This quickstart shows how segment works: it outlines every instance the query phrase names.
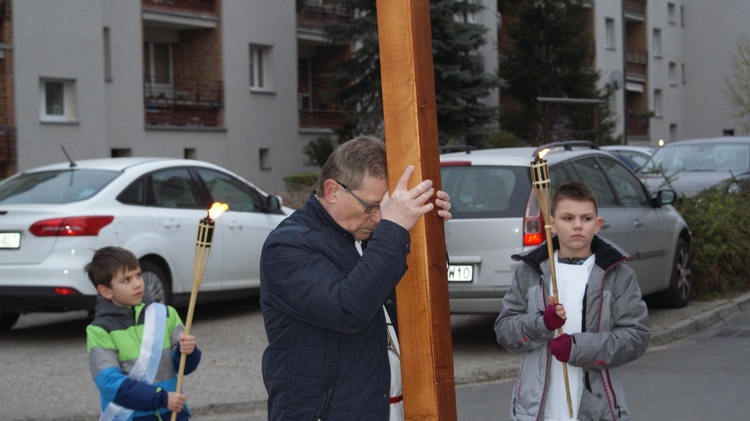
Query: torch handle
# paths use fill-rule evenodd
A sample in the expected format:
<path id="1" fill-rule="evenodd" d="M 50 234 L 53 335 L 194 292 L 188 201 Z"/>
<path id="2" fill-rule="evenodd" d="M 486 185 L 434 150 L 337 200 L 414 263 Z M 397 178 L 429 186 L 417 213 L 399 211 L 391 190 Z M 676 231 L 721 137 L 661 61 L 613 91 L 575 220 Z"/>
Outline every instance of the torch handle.
<path id="1" fill-rule="evenodd" d="M 552 240 L 551 225 L 546 224 L 545 227 L 547 242 L 547 246 L 549 259 L 550 271 L 553 294 L 556 303 L 559 303 L 558 289 L 557 285 L 555 265 L 554 252 Z M 567 363 L 562 363 L 565 386 L 566 396 L 569 413 L 569 416 L 572 420 L 573 416 L 572 400 L 570 390 Z M 558 330 L 558 337 L 564 333 L 561 326 Z"/>
<path id="2" fill-rule="evenodd" d="M 208 257 L 210 253 L 210 245 L 211 247 L 210 237 L 213 226 L 201 224 L 199 227 L 198 241 L 196 245 L 194 265 L 193 287 L 191 292 L 184 332 L 186 336 L 190 334 L 199 287 L 202 282 L 203 275 Z M 178 371 L 176 391 L 182 394 L 182 387 L 187 354 L 181 353 Z M 176 421 L 177 411 L 172 411 L 171 421 Z M 204 238 L 209 238 L 209 241 L 200 242 Z"/>

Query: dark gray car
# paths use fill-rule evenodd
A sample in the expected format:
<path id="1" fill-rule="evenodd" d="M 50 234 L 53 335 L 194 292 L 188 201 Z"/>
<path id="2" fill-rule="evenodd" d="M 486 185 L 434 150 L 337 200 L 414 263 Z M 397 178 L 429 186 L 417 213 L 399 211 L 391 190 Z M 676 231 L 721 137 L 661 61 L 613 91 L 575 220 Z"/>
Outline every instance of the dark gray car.
<path id="1" fill-rule="evenodd" d="M 544 224 L 531 188 L 530 165 L 537 151 L 533 148 L 502 148 L 441 155 L 442 188 L 450 194 L 453 218 L 446 224 L 446 242 L 450 260 L 449 285 L 451 313 L 495 313 L 500 311 L 502 298 L 509 288 L 516 263 L 510 256 L 541 244 L 544 239 Z M 670 204 L 676 197 L 672 190 L 664 190 L 652 196 L 632 171 L 614 156 L 595 147 L 571 147 L 582 142 L 568 143 L 551 144 L 551 151 L 546 155 L 549 165 L 552 191 L 563 182 L 577 180 L 584 182 L 596 192 L 599 200 L 599 214 L 604 220 L 600 235 L 613 241 L 634 257 L 628 264 L 636 271 L 643 294 L 657 294 L 667 306 L 680 307 L 687 305 L 691 292 L 689 257 L 691 234 L 685 221 Z"/>
<path id="2" fill-rule="evenodd" d="M 679 194 L 689 197 L 694 195 L 704 189 L 730 183 L 734 179 L 738 180 L 750 177 L 750 137 L 720 137 L 714 138 L 685 140 L 669 143 L 658 149 L 646 163 L 638 170 L 638 174 L 651 191 L 666 187 L 673 189 Z"/>

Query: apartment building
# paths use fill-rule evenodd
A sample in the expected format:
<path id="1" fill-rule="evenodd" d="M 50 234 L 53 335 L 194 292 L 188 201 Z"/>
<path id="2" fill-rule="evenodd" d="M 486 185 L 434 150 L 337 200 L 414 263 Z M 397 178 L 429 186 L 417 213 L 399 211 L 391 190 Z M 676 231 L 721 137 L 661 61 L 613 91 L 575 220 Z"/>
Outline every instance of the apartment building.
<path id="1" fill-rule="evenodd" d="M 617 134 L 623 134 L 628 143 L 654 146 L 681 139 L 734 135 L 737 127 L 731 115 L 733 110 L 724 93 L 731 60 L 739 36 L 748 29 L 746 17 L 750 15 L 750 0 L 730 0 L 719 2 L 708 2 L 701 0 L 596 0 L 587 2 L 592 9 L 592 19 L 595 37 L 595 66 L 601 73 L 600 88 L 613 90 L 610 106 L 617 116 Z"/>
<path id="2" fill-rule="evenodd" d="M 348 53 L 350 46 L 326 43 L 321 30 L 322 24 L 349 19 L 352 12 L 343 9 L 336 0 L 269 1 L 265 0 L 0 0 L 0 178 L 20 170 L 66 159 L 62 147 L 72 159 L 119 156 L 160 156 L 194 158 L 223 165 L 270 191 L 283 190 L 285 175 L 316 170 L 306 162 L 302 149 L 311 139 L 328 134 L 341 123 L 344 111 L 320 94 L 329 64 Z M 591 19 L 596 44 L 591 64 L 601 71 L 600 88 L 612 90 L 611 107 L 617 119 L 616 131 L 631 144 L 655 144 L 686 138 L 734 133 L 730 105 L 723 94 L 731 53 L 739 34 L 746 28 L 744 17 L 750 15 L 750 0 L 728 0 L 727 8 L 700 0 L 582 0 Z M 483 50 L 487 72 L 495 72 L 500 65 L 496 43 L 502 34 L 502 18 L 496 11 L 503 0 L 478 0 L 486 10 L 468 18 L 487 27 L 488 42 Z M 486 99 L 488 104 L 500 103 L 496 91 Z"/>

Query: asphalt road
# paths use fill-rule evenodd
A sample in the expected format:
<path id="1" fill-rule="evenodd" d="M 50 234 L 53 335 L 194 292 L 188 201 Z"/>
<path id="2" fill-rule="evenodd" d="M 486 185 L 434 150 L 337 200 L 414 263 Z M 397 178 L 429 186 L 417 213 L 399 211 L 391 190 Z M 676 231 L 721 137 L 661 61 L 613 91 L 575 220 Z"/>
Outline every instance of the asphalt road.
<path id="1" fill-rule="evenodd" d="M 89 321 L 85 311 L 60 314 L 39 314 L 23 315 L 14 329 L 0 336 L 0 420 L 98 420 L 98 394 L 88 370 L 84 330 Z M 201 365 L 193 375 L 186 377 L 184 387 L 197 420 L 252 420 L 251 414 L 263 414 L 266 396 L 260 372 L 262 350 L 267 345 L 257 298 L 197 306 L 192 330 L 203 353 Z M 473 384 L 515 376 L 520 360 L 496 345 L 492 328 L 495 316 L 455 316 L 451 316 L 455 379 L 459 400 L 465 384 Z M 691 335 L 714 324 L 739 311 L 750 307 L 750 293 L 733 299 L 705 302 L 692 302 L 687 308 L 675 310 L 649 308 L 653 332 L 652 345 L 657 346 Z M 492 395 L 487 398 L 497 402 L 500 397 Z"/>

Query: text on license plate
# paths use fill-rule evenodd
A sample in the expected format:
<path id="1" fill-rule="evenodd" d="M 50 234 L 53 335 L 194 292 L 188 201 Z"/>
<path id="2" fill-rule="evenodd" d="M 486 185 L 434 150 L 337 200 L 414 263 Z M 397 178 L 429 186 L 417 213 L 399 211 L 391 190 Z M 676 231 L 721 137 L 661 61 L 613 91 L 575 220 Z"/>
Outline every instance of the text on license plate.
<path id="1" fill-rule="evenodd" d="M 0 232 L 0 249 L 18 249 L 20 246 L 20 241 L 21 235 L 17 232 Z"/>
<path id="2" fill-rule="evenodd" d="M 448 281 L 459 282 L 469 282 L 473 281 L 473 265 L 450 265 L 448 269 Z"/>

